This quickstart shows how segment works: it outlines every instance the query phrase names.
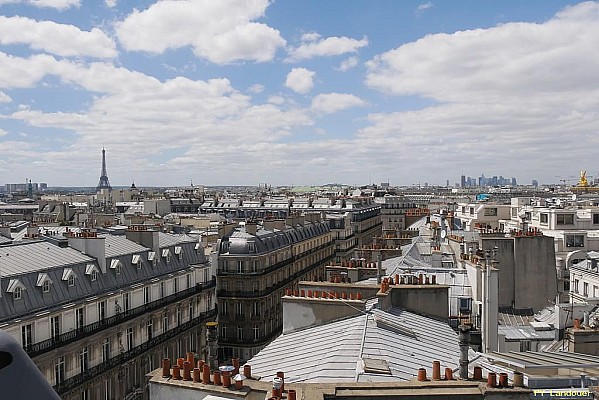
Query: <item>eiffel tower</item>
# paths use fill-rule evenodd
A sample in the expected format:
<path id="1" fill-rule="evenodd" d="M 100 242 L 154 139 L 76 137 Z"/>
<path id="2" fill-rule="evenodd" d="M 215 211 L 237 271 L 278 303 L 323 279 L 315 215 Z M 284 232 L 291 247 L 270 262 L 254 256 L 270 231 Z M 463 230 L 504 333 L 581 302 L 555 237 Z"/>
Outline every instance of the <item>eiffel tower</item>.
<path id="1" fill-rule="evenodd" d="M 107 174 L 106 167 L 105 153 L 105 149 L 103 147 L 102 152 L 102 169 L 100 178 L 99 183 L 97 187 L 97 191 L 99 191 L 102 189 L 106 189 L 111 190 L 111 188 Z"/>

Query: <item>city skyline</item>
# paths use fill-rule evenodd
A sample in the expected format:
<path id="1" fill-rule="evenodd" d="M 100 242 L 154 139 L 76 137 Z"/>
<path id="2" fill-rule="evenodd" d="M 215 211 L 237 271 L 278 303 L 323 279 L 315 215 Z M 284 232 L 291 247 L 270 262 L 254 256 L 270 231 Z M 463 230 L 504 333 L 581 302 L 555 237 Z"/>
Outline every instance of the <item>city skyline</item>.
<path id="1" fill-rule="evenodd" d="M 307 185 L 334 182 L 357 184 L 388 182 L 396 185 L 453 183 L 473 171 L 498 171 L 525 184 L 537 179 L 542 184 L 578 175 L 579 170 L 596 171 L 592 150 L 599 140 L 598 92 L 599 2 L 546 1 L 486 3 L 428 1 L 378 2 L 204 1 L 106 1 L 92 4 L 75 0 L 0 0 L 0 178 L 3 183 L 21 182 L 28 178 L 54 186 L 96 186 L 100 172 L 102 147 L 106 148 L 107 173 L 113 185 L 166 186 L 237 184 Z"/>

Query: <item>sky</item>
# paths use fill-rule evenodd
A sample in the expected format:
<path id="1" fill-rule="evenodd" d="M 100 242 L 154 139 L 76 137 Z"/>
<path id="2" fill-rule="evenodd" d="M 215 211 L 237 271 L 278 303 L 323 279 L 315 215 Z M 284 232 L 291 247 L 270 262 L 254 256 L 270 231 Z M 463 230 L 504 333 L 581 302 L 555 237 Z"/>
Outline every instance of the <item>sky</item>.
<path id="1" fill-rule="evenodd" d="M 589 177 L 599 176 L 599 3 L 549 0 L 466 1 L 356 0 L 163 0 L 0 0 L 0 184 L 25 182 L 26 178 L 53 186 L 96 186 L 100 177 L 102 148 L 106 149 L 107 172 L 111 185 L 163 186 L 204 185 L 315 185 L 334 183 L 357 185 L 386 182 L 394 185 L 459 183 L 461 175 L 516 177 L 521 184 L 557 182 L 576 178 L 583 169 Z"/>

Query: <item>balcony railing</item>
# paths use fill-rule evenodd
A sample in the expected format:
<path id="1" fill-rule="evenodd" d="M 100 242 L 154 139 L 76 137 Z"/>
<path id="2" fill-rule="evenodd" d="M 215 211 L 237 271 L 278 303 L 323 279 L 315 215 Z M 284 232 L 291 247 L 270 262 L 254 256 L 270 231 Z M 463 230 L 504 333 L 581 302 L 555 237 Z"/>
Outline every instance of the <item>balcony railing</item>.
<path id="1" fill-rule="evenodd" d="M 185 322 L 178 326 L 160 335 L 153 338 L 130 350 L 111 358 L 107 361 L 99 364 L 54 386 L 55 391 L 60 395 L 62 395 L 106 372 L 121 365 L 146 352 L 168 340 L 188 330 L 194 326 L 209 319 L 216 317 L 216 310 L 214 309 L 203 313 L 189 321 Z"/>
<path id="2" fill-rule="evenodd" d="M 217 285 L 214 279 L 210 281 L 178 292 L 135 308 L 122 312 L 101 320 L 74 330 L 69 331 L 52 338 L 23 347 L 30 357 L 34 357 L 38 355 L 95 334 L 103 330 L 117 325 L 147 313 L 161 308 L 173 302 L 181 300 L 210 288 L 214 288 Z"/>
<path id="3" fill-rule="evenodd" d="M 219 338 L 219 347 L 230 346 L 248 346 L 265 345 L 279 336 L 282 332 L 282 327 L 277 328 L 277 329 L 266 336 L 264 336 L 254 339 L 255 338 L 241 340 L 230 338 Z"/>
<path id="4" fill-rule="evenodd" d="M 325 264 L 336 256 L 333 254 L 299 271 L 283 280 L 278 282 L 274 285 L 263 290 L 241 291 L 233 291 L 224 289 L 218 290 L 217 294 L 219 297 L 236 298 L 254 298 L 267 296 L 276 291 L 292 283 L 293 281 L 310 272 L 316 268 Z"/>

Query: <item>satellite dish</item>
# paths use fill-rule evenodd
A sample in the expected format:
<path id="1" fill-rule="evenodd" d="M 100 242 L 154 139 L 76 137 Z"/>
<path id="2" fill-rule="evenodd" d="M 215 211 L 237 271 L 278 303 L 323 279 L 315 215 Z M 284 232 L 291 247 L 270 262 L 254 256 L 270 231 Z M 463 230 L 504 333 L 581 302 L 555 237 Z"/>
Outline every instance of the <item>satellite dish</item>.
<path id="1" fill-rule="evenodd" d="M 572 194 L 572 201 L 576 201 L 577 197 L 577 195 L 576 194 Z"/>
<path id="2" fill-rule="evenodd" d="M 441 237 L 442 239 L 446 238 L 447 234 L 446 230 L 442 229 L 444 230 L 441 230 Z"/>

